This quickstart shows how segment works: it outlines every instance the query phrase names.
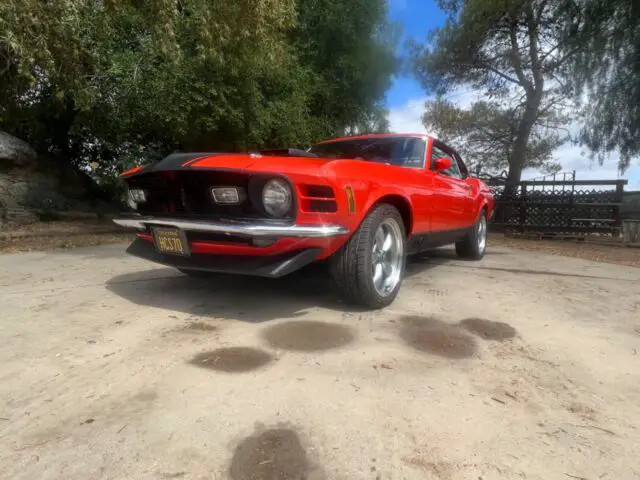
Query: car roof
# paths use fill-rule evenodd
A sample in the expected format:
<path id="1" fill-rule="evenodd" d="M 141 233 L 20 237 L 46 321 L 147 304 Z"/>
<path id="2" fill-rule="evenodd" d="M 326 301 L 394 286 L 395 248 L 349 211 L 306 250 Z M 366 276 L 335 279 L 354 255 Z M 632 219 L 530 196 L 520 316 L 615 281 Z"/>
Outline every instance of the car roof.
<path id="1" fill-rule="evenodd" d="M 316 144 L 322 144 L 343 141 L 372 138 L 400 137 L 408 137 L 421 138 L 426 139 L 431 137 L 430 135 L 422 133 L 372 133 L 368 134 L 362 134 L 349 136 L 339 137 L 323 140 Z"/>

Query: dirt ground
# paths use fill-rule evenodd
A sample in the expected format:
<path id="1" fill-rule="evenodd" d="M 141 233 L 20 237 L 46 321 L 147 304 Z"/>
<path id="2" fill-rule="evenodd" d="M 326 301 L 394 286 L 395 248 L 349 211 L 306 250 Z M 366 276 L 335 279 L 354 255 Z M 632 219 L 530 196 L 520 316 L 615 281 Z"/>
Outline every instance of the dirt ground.
<path id="1" fill-rule="evenodd" d="M 114 244 L 130 242 L 134 237 L 132 232 L 117 228 L 110 220 L 88 222 L 70 221 L 42 222 L 29 225 L 17 226 L 0 231 L 0 252 L 9 253 L 44 251 L 82 247 Z M 594 261 L 636 267 L 640 267 L 640 248 L 627 248 L 609 238 L 611 244 L 598 244 L 568 240 L 538 240 L 510 237 L 499 234 L 489 234 L 489 246 L 503 246 L 523 250 L 584 259 Z"/>
<path id="2" fill-rule="evenodd" d="M 634 247 L 627 247 L 613 239 L 601 240 L 602 243 L 591 243 L 596 240 L 581 241 L 571 240 L 544 240 L 510 237 L 499 234 L 491 234 L 489 240 L 489 245 L 502 246 L 516 249 L 577 258 L 600 262 L 631 266 L 640 268 L 640 248 Z"/>
<path id="3" fill-rule="evenodd" d="M 38 251 L 48 251 L 60 249 L 123 243 L 129 242 L 134 238 L 134 234 L 118 227 L 108 220 L 96 221 L 88 221 L 67 221 L 41 222 L 25 225 L 12 225 L 0 229 L 0 252 L 7 253 Z"/>
<path id="4" fill-rule="evenodd" d="M 493 246 L 481 262 L 460 262 L 448 248 L 410 263 L 401 295 L 389 309 L 366 313 L 350 310 L 338 301 L 313 269 L 278 281 L 224 276 L 199 281 L 123 254 L 123 244 L 0 256 L 0 479 L 135 479 L 342 480 L 639 479 L 640 471 L 640 269 Z"/>

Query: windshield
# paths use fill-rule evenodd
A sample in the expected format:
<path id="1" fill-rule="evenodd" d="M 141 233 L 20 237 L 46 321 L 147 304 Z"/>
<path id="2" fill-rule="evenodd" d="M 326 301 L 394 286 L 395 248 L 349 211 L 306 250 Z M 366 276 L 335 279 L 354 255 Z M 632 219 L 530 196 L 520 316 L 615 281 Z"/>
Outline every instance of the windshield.
<path id="1" fill-rule="evenodd" d="M 323 158 L 353 158 L 414 168 L 423 168 L 424 164 L 426 148 L 426 142 L 423 138 L 395 136 L 393 137 L 351 139 L 318 144 L 310 148 L 309 152 Z"/>

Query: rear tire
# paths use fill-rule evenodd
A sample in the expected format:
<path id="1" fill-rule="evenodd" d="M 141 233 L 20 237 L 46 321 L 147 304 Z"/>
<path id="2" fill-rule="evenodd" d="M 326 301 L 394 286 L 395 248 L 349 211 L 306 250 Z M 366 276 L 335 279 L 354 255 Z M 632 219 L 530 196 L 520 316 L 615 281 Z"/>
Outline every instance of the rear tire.
<path id="1" fill-rule="evenodd" d="M 471 232 L 461 240 L 455 243 L 455 247 L 457 254 L 462 258 L 473 260 L 479 260 L 483 258 L 486 252 L 487 234 L 487 219 L 486 210 L 483 209 L 477 221 L 473 227 Z"/>
<path id="2" fill-rule="evenodd" d="M 380 309 L 392 303 L 400 290 L 406 262 L 406 232 L 402 217 L 394 206 L 387 204 L 380 204 L 370 212 L 345 245 L 333 255 L 330 261 L 331 276 L 339 293 L 347 303 L 372 309 Z"/>

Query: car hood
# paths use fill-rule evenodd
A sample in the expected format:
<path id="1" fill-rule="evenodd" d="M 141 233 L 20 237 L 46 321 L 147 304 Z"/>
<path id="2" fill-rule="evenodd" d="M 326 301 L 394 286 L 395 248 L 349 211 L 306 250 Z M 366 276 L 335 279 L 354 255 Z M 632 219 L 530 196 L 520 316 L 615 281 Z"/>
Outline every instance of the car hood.
<path id="1" fill-rule="evenodd" d="M 298 157 L 262 156 L 247 154 L 234 154 L 232 155 L 219 155 L 208 157 L 194 161 L 188 168 L 198 169 L 201 168 L 209 169 L 221 168 L 240 169 L 255 172 L 303 173 L 317 172 L 319 170 L 332 160 L 329 159 Z"/>
<path id="2" fill-rule="evenodd" d="M 323 173 L 323 167 L 334 160 L 330 159 L 306 157 L 264 155 L 252 154 L 202 153 L 177 153 L 168 156 L 158 163 L 140 168 L 133 169 L 120 175 L 125 177 L 154 172 L 167 171 L 220 169 L 239 170 L 254 172 L 293 174 L 297 173 L 318 174 Z"/>

